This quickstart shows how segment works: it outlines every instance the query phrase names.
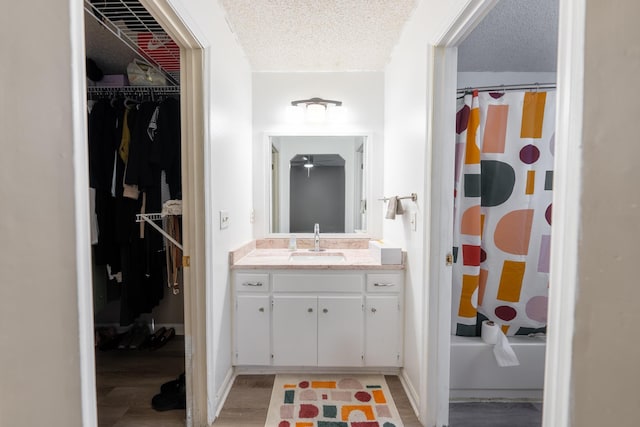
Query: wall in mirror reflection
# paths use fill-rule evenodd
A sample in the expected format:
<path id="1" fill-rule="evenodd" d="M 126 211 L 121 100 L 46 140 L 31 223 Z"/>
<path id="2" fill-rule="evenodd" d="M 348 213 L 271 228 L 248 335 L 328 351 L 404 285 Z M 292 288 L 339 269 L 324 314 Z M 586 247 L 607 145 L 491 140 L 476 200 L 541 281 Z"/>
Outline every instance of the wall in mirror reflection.
<path id="1" fill-rule="evenodd" d="M 312 233 L 314 224 L 319 223 L 321 233 L 351 233 L 366 232 L 366 181 L 365 176 L 366 136 L 270 136 L 272 159 L 271 190 L 271 233 Z"/>

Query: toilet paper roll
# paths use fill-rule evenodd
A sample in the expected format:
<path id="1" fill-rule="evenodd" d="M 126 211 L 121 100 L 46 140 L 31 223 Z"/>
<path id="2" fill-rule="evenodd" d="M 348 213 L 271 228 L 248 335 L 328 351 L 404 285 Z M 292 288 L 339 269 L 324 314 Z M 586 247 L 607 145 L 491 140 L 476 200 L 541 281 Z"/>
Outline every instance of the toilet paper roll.
<path id="1" fill-rule="evenodd" d="M 498 325 L 492 321 L 488 320 L 482 321 L 481 334 L 481 338 L 485 343 L 493 345 L 497 343 L 498 341 L 499 334 L 503 333 L 502 332 Z"/>

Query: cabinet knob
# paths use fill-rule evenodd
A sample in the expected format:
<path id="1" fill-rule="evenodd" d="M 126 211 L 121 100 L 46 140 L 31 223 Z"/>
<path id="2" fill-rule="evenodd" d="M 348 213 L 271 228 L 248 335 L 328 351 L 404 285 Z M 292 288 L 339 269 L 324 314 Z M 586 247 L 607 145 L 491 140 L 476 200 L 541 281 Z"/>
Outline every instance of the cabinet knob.
<path id="1" fill-rule="evenodd" d="M 371 311 L 372 312 L 374 313 L 378 311 L 377 310 L 376 308 L 372 308 Z"/>
<path id="2" fill-rule="evenodd" d="M 375 284 L 374 282 L 374 287 L 391 287 L 396 286 L 392 283 L 388 283 L 376 282 Z"/>
<path id="3" fill-rule="evenodd" d="M 265 312 L 264 307 L 260 307 L 259 310 L 259 312 L 264 312 L 264 310 Z"/>
<path id="4" fill-rule="evenodd" d="M 323 313 L 328 313 L 328 309 L 324 308 L 326 309 L 323 309 Z"/>
<path id="5" fill-rule="evenodd" d="M 244 286 L 261 287 L 262 285 L 262 283 L 260 282 L 253 283 L 251 282 L 244 282 L 243 285 Z"/>
<path id="6" fill-rule="evenodd" d="M 311 313 L 313 312 L 313 309 L 312 308 L 308 308 L 308 312 Z"/>

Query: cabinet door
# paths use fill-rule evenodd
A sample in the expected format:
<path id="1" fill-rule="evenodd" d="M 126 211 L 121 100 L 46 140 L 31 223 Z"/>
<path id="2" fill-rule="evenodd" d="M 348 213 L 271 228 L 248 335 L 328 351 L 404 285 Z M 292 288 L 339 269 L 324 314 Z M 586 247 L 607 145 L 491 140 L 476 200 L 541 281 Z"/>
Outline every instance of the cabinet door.
<path id="1" fill-rule="evenodd" d="M 394 295 L 386 296 L 368 296 L 366 300 L 366 341 L 365 362 L 367 366 L 399 366 L 400 362 L 400 345 L 402 333 L 399 300 L 398 296 Z"/>
<path id="2" fill-rule="evenodd" d="M 273 324 L 273 364 L 280 366 L 317 366 L 317 297 L 276 295 L 273 298 L 273 310 L 272 314 Z"/>
<path id="3" fill-rule="evenodd" d="M 331 296 L 331 297 L 318 297 L 318 366 L 363 366 L 363 343 L 364 321 L 362 296 Z"/>
<path id="4" fill-rule="evenodd" d="M 236 301 L 236 329 L 235 333 L 236 353 L 236 364 L 243 365 L 270 365 L 270 332 L 269 311 L 270 299 L 268 295 L 238 295 Z"/>

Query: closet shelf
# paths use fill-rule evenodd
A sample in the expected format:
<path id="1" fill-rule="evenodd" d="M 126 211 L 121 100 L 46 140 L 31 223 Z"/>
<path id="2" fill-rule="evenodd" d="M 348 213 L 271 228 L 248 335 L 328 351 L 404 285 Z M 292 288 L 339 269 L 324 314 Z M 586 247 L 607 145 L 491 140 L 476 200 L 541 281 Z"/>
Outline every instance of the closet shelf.
<path id="1" fill-rule="evenodd" d="M 180 86 L 120 86 L 116 87 L 112 86 L 87 86 L 87 94 L 112 96 L 111 95 L 121 94 L 126 96 L 133 95 L 148 95 L 152 96 L 159 95 L 180 95 Z"/>
<path id="2" fill-rule="evenodd" d="M 146 214 L 136 214 L 136 222 L 146 222 L 154 228 L 160 233 L 169 241 L 181 250 L 183 250 L 183 246 L 164 230 L 161 227 L 154 223 L 154 221 L 160 220 L 167 216 L 167 215 L 160 213 L 150 213 Z"/>
<path id="3" fill-rule="evenodd" d="M 138 0 L 84 0 L 84 9 L 95 19 L 118 38 L 137 55 L 161 71 L 172 85 L 179 86 L 180 78 L 180 49 L 170 37 L 155 20 Z"/>

